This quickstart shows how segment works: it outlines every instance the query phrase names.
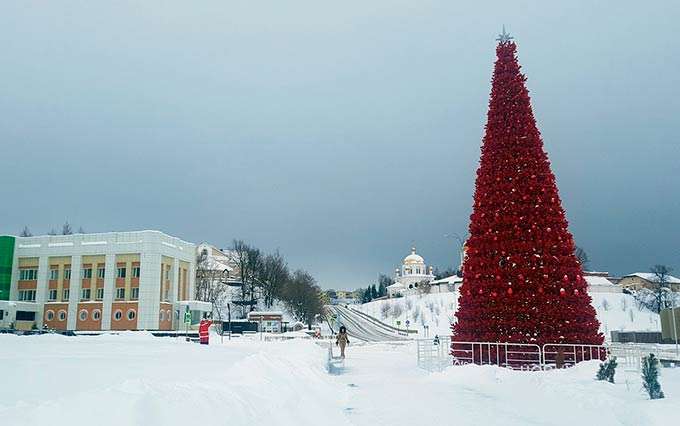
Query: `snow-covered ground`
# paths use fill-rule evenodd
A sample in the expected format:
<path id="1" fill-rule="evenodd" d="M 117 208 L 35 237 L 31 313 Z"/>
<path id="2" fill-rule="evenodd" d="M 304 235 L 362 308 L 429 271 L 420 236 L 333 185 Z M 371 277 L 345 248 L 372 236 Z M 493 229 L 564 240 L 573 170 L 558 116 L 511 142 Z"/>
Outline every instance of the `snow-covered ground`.
<path id="1" fill-rule="evenodd" d="M 450 367 L 442 373 L 428 373 L 417 368 L 414 343 L 350 345 L 343 374 L 330 376 L 324 369 L 326 351 L 308 339 L 266 343 L 247 338 L 203 346 L 171 338 L 155 338 L 143 333 L 130 333 L 117 336 L 67 337 L 53 335 L 22 337 L 0 334 L 0 423 L 9 425 L 96 426 L 117 425 L 171 426 L 178 425 L 277 425 L 282 426 L 329 425 L 524 425 L 529 424 L 572 425 L 583 424 L 616 425 L 640 425 L 673 424 L 680 401 L 680 369 L 662 369 L 661 383 L 667 399 L 650 402 L 643 393 L 637 373 L 618 370 L 615 385 L 593 380 L 598 363 L 583 363 L 569 370 L 541 372 L 518 372 L 490 366 Z"/>
<path id="2" fill-rule="evenodd" d="M 431 336 L 435 334 L 446 335 L 450 334 L 450 325 L 455 319 L 454 314 L 457 308 L 458 292 L 444 292 L 375 301 L 353 307 L 392 325 L 396 325 L 397 320 L 401 322 L 400 327 L 404 328 L 406 320 L 409 320 L 411 329 L 417 329 L 422 337 L 425 324 L 427 325 Z M 592 293 L 593 305 L 596 309 L 598 318 L 601 323 L 601 330 L 609 340 L 611 330 L 626 331 L 660 331 L 659 315 L 645 309 L 640 309 L 631 295 L 620 293 Z"/>

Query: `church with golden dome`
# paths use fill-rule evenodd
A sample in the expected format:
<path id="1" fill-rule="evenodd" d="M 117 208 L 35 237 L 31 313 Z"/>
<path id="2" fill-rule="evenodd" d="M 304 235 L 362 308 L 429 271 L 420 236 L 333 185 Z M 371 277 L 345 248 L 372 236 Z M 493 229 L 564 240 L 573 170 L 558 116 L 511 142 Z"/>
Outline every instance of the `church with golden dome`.
<path id="1" fill-rule="evenodd" d="M 416 253 L 416 248 L 413 247 L 410 254 L 405 257 L 400 268 L 396 268 L 394 279 L 395 283 L 387 287 L 389 297 L 397 297 L 417 293 L 419 284 L 428 283 L 434 280 L 434 276 L 432 272 L 432 266 L 427 266 L 423 257 Z"/>

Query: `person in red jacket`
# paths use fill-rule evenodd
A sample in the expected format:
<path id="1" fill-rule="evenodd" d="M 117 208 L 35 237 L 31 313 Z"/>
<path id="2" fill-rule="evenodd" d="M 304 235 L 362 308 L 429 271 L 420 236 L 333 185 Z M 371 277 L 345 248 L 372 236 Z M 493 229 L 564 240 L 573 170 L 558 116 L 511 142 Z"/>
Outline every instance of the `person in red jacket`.
<path id="1" fill-rule="evenodd" d="M 203 344 L 208 345 L 209 343 L 209 329 L 213 322 L 207 319 L 202 319 L 200 323 L 199 324 L 199 338 L 200 344 Z"/>

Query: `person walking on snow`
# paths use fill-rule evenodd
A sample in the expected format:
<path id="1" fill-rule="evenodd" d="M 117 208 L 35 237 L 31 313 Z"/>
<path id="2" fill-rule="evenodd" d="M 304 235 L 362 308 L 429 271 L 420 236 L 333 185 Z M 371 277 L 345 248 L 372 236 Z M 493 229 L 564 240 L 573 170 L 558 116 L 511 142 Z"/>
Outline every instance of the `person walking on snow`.
<path id="1" fill-rule="evenodd" d="M 345 358 L 345 347 L 350 343 L 348 338 L 347 331 L 345 326 L 341 326 L 339 330 L 339 332 L 336 339 L 336 345 L 340 347 L 341 354 L 341 358 Z"/>
<path id="2" fill-rule="evenodd" d="M 200 344 L 203 344 L 208 345 L 209 343 L 209 329 L 213 322 L 207 319 L 202 319 L 199 324 L 199 338 Z"/>

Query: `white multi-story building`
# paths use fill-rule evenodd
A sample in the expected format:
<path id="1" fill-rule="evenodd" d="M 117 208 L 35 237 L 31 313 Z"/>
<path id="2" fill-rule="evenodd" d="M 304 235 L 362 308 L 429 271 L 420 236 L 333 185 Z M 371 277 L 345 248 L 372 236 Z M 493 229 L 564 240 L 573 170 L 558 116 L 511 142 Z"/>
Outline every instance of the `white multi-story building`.
<path id="1" fill-rule="evenodd" d="M 416 248 L 413 247 L 410 254 L 405 257 L 400 268 L 395 269 L 395 283 L 387 287 L 389 297 L 402 296 L 413 293 L 418 290 L 418 285 L 422 283 L 429 283 L 435 278 L 432 272 L 432 267 L 427 267 L 424 260 L 420 255 L 416 254 Z"/>
<path id="2" fill-rule="evenodd" d="M 140 231 L 27 237 L 0 236 L 0 262 L 5 275 L 0 277 L 0 304 L 0 327 L 14 327 L 18 329 L 43 328 L 78 331 L 123 330 L 172 330 L 180 327 L 185 309 L 201 311 L 206 310 L 205 303 L 192 301 L 194 284 L 196 257 L 196 245 L 157 231 Z M 191 315 L 195 317 L 201 312 L 195 312 Z"/>

